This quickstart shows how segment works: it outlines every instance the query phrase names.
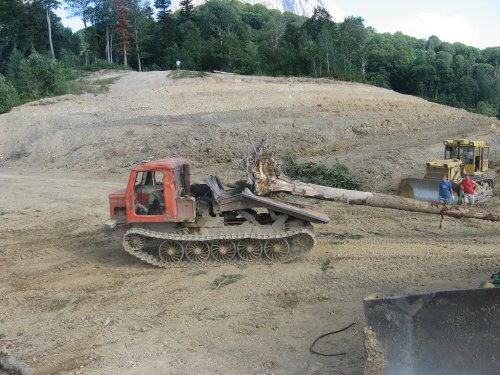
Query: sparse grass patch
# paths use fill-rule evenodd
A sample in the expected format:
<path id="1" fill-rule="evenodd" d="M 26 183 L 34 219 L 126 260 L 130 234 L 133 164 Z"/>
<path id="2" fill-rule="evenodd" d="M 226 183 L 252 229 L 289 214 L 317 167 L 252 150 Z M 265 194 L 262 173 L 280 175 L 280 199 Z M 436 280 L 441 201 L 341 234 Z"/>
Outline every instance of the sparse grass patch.
<path id="1" fill-rule="evenodd" d="M 363 235 L 347 233 L 339 233 L 329 232 L 327 233 L 321 233 L 321 236 L 328 237 L 332 237 L 341 241 L 350 240 L 358 240 L 364 238 L 364 236 Z"/>
<path id="2" fill-rule="evenodd" d="M 229 317 L 229 313 L 222 311 L 221 313 L 217 314 L 207 317 L 207 319 L 211 320 L 216 321 L 227 318 Z"/>
<path id="3" fill-rule="evenodd" d="M 169 76 L 169 78 L 175 79 L 194 78 L 199 78 L 204 77 L 208 74 L 204 73 L 206 72 L 196 71 L 180 70 L 178 71 L 172 71 Z"/>
<path id="4" fill-rule="evenodd" d="M 228 275 L 222 275 L 214 280 L 210 285 L 210 288 L 214 290 L 219 289 L 219 288 L 236 282 L 242 279 L 243 276 L 240 274 L 232 274 Z"/>
<path id="5" fill-rule="evenodd" d="M 220 313 L 211 315 L 207 315 L 203 314 L 205 310 L 206 311 L 210 309 L 204 307 L 196 316 L 197 320 L 200 321 L 206 320 L 217 321 L 228 318 L 230 315 L 228 312 L 224 311 Z"/>
<path id="6" fill-rule="evenodd" d="M 201 275 L 204 275 L 208 273 L 208 271 L 204 270 L 197 270 L 192 272 L 188 275 L 194 277 Z"/>
<path id="7" fill-rule="evenodd" d="M 92 84 L 97 87 L 99 92 L 101 93 L 105 93 L 109 92 L 109 86 L 114 83 L 121 77 L 117 76 L 114 76 L 116 77 L 111 77 L 92 81 Z"/>
<path id="8" fill-rule="evenodd" d="M 155 316 L 155 317 L 159 317 L 164 315 L 166 314 L 168 310 L 166 309 L 162 309 L 162 310 L 158 312 Z"/>
<path id="9" fill-rule="evenodd" d="M 363 238 L 363 235 L 346 233 L 338 233 L 340 234 L 333 233 L 334 237 L 335 237 L 341 240 L 350 239 L 358 240 Z"/>
<path id="10" fill-rule="evenodd" d="M 329 258 L 325 259 L 322 263 L 322 264 L 321 268 L 324 273 L 326 273 L 330 267 L 331 260 L 332 259 Z"/>
<path id="11" fill-rule="evenodd" d="M 88 93 L 101 94 L 109 92 L 109 88 L 111 84 L 115 83 L 120 77 L 118 76 L 95 80 L 90 80 L 82 78 L 70 82 L 68 87 L 68 91 L 70 94 L 79 95 L 84 93 Z"/>

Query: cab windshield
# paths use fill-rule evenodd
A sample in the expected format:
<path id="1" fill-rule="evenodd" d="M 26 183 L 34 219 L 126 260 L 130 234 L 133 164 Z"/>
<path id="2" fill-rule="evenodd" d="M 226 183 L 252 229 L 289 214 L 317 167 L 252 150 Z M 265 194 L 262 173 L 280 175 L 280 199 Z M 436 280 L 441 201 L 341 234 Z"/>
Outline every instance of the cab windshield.
<path id="1" fill-rule="evenodd" d="M 163 173 L 154 171 L 145 171 L 143 172 L 138 172 L 136 176 L 134 189 L 135 191 L 135 211 L 137 215 L 162 215 L 165 211 L 165 206 L 163 186 Z"/>
<path id="2" fill-rule="evenodd" d="M 461 155 L 461 148 L 457 146 L 446 146 L 445 151 L 445 159 L 459 159 Z"/>

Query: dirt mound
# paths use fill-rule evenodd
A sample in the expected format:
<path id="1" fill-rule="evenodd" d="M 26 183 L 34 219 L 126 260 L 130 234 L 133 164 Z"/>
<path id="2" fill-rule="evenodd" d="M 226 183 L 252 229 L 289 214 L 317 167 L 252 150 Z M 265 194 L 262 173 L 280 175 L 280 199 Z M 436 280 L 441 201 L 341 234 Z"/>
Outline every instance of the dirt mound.
<path id="1" fill-rule="evenodd" d="M 121 77 L 107 94 L 73 96 L 69 95 L 39 101 L 19 107 L 10 113 L 0 116 L 1 141 L 0 154 L 4 163 L 33 166 L 42 169 L 66 169 L 85 171 L 121 172 L 136 161 L 167 156 L 183 156 L 199 167 L 214 167 L 215 172 L 226 168 L 242 149 L 246 139 L 268 137 L 279 154 L 291 149 L 302 156 L 332 162 L 337 159 L 345 163 L 373 190 L 388 190 L 402 177 L 423 173 L 423 165 L 430 157 L 441 158 L 443 139 L 467 136 L 498 139 L 498 135 L 487 134 L 493 124 L 498 127 L 498 121 L 372 86 L 327 80 L 209 75 L 203 78 L 177 80 L 169 78 L 169 72 L 121 73 L 104 72 L 93 78 Z"/>

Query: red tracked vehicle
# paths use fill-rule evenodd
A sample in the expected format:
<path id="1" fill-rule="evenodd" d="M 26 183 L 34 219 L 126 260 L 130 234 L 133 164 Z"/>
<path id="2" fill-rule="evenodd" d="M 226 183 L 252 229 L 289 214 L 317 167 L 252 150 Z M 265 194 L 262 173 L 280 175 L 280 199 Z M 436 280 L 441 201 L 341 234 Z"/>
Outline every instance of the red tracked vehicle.
<path id="1" fill-rule="evenodd" d="M 106 230 L 123 230 L 123 246 L 126 252 L 152 265 L 163 267 L 179 267 L 191 264 L 252 263 L 288 262 L 311 250 L 315 243 L 312 223 L 329 223 L 329 217 L 323 213 L 310 208 L 266 197 L 256 196 L 248 188 L 241 192 L 226 190 L 216 176 L 208 176 L 206 184 L 190 184 L 190 167 L 185 160 L 178 158 L 166 158 L 140 164 L 132 169 L 126 189 L 116 191 L 109 194 L 110 208 L 110 219 L 105 223 Z"/>

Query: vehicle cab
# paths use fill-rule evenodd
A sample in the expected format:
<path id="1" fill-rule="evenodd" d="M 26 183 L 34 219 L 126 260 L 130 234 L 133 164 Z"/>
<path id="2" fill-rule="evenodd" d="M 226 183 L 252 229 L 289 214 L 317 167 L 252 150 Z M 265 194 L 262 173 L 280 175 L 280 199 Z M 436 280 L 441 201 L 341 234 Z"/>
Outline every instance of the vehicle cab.
<path id="1" fill-rule="evenodd" d="M 113 192 L 109 195 L 111 220 L 116 223 L 105 223 L 108 229 L 119 224 L 175 222 L 195 222 L 196 214 L 195 198 L 190 195 L 190 169 L 185 160 L 178 158 L 166 158 L 140 164 L 133 168 L 130 174 L 126 189 Z"/>
<path id="2" fill-rule="evenodd" d="M 467 139 L 460 139 L 458 140 L 449 140 L 444 142 L 445 146 L 445 159 L 457 159 L 463 161 L 463 174 L 480 175 L 488 170 L 489 147 L 487 145 L 485 141 L 470 141 Z"/>

